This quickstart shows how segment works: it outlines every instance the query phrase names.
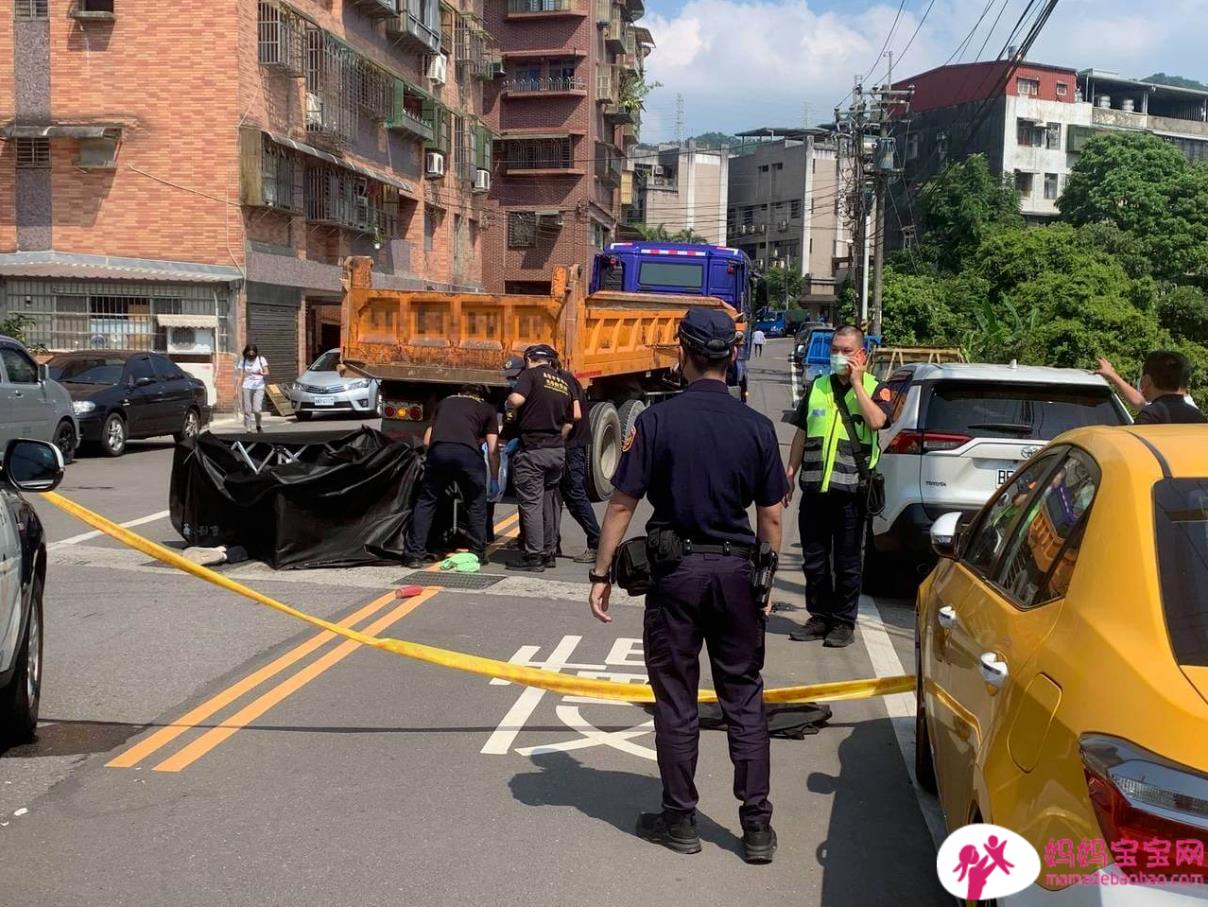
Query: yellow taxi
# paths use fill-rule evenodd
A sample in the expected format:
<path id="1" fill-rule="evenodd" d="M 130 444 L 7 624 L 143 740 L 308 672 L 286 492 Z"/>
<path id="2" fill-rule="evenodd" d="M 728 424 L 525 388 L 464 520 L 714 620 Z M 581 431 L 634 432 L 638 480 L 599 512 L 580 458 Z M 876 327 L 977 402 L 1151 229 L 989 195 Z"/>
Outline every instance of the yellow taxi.
<path id="1" fill-rule="evenodd" d="M 932 541 L 941 561 L 918 589 L 916 634 L 917 718 L 916 772 L 921 785 L 937 792 L 949 831 L 976 821 L 1004 826 L 1026 837 L 1042 857 L 1041 877 L 1019 902 L 1051 904 L 1179 904 L 1208 901 L 1208 640 L 1208 425 L 1091 427 L 1063 434 L 1029 461 L 970 520 L 948 513 L 933 526 Z"/>

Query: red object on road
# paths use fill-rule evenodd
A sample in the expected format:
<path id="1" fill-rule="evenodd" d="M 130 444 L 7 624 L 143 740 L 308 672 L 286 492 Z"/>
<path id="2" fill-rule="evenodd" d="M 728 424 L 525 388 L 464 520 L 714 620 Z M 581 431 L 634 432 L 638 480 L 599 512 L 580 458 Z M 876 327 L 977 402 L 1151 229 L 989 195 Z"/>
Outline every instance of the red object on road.
<path id="1" fill-rule="evenodd" d="M 418 585 L 407 585 L 399 588 L 396 592 L 396 598 L 405 599 L 416 596 L 423 591 L 423 587 Z"/>

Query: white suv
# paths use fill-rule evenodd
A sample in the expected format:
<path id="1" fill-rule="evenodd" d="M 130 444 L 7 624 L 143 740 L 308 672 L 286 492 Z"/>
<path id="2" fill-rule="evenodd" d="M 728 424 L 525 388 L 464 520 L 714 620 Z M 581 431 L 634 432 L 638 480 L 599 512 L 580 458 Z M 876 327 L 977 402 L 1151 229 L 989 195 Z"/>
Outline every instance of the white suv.
<path id="1" fill-rule="evenodd" d="M 953 363 L 907 365 L 895 370 L 886 382 L 895 394 L 893 421 L 880 435 L 881 456 L 878 467 L 886 482 L 886 508 L 872 521 L 868 558 L 872 560 L 896 557 L 919 564 L 930 560 L 929 527 L 938 516 L 953 511 L 977 512 L 1020 465 L 1053 438 L 1067 430 L 1087 425 L 1129 425 L 1130 415 L 1101 377 L 1076 369 L 1007 365 Z"/>

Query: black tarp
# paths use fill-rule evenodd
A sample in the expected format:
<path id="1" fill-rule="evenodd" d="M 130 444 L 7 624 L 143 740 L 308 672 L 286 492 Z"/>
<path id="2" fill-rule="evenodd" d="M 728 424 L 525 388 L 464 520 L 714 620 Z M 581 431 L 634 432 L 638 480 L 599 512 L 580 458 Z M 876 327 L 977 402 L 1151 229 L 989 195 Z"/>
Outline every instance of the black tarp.
<path id="1" fill-rule="evenodd" d="M 240 545 L 252 556 L 278 569 L 355 566 L 378 563 L 397 563 L 403 555 L 405 533 L 423 460 L 413 441 L 393 441 L 376 430 L 363 428 L 353 433 L 335 433 L 219 435 L 202 433 L 193 444 L 176 447 L 170 490 L 170 514 L 173 525 L 190 546 Z M 259 471 L 248 466 L 237 445 L 241 445 L 258 467 Z"/>

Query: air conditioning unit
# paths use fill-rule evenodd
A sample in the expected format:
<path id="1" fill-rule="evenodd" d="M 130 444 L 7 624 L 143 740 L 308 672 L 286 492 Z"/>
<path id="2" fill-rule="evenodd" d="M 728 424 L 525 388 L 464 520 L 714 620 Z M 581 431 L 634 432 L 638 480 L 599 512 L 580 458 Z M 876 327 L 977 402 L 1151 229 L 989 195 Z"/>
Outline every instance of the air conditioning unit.
<path id="1" fill-rule="evenodd" d="M 475 171 L 474 186 L 474 191 L 479 192 L 486 192 L 490 190 L 491 184 L 491 175 L 489 170 L 480 168 Z"/>
<path id="2" fill-rule="evenodd" d="M 448 62 L 448 58 L 443 54 L 438 54 L 430 56 L 428 64 L 427 73 L 428 79 L 435 83 L 443 85 L 447 82 Z"/>
<path id="3" fill-rule="evenodd" d="M 440 152 L 431 151 L 426 154 L 426 177 L 435 178 L 443 177 L 445 172 L 445 159 L 444 154 Z"/>
<path id="4" fill-rule="evenodd" d="M 652 174 L 655 176 L 661 176 L 665 175 L 665 168 L 660 165 L 654 165 L 652 168 Z"/>
<path id="5" fill-rule="evenodd" d="M 557 230 L 563 228 L 563 217 L 561 212 L 546 212 L 538 214 L 538 227 L 553 230 Z"/>
<path id="6" fill-rule="evenodd" d="M 491 74 L 492 78 L 499 78 L 506 75 L 506 69 L 505 64 L 501 61 L 495 61 L 491 63 Z"/>

